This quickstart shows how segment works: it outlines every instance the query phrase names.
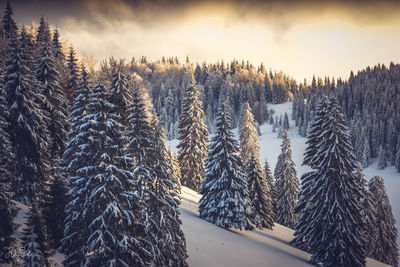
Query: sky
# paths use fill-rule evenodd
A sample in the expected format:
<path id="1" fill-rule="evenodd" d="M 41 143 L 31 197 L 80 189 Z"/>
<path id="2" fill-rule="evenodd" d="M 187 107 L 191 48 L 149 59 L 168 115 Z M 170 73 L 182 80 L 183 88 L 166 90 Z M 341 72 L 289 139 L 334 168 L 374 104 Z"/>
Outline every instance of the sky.
<path id="1" fill-rule="evenodd" d="M 247 60 L 256 65 L 262 62 L 269 69 L 285 72 L 299 81 L 310 80 L 313 75 L 348 78 L 350 71 L 356 71 L 381 63 L 400 62 L 400 0 L 331 1 L 291 0 L 272 1 L 250 0 L 201 1 L 197 0 L 82 0 L 11 0 L 17 23 L 29 24 L 33 21 L 38 22 L 42 13 L 51 25 L 57 25 L 61 36 L 69 40 L 81 55 L 87 54 L 100 61 L 110 56 L 127 59 L 144 56 L 151 60 L 155 60 L 165 56 L 175 56 L 184 61 L 187 54 L 192 62 L 215 62 L 222 59 L 226 62 L 234 59 Z M 0 7 L 4 8 L 5 0 L 0 0 Z"/>

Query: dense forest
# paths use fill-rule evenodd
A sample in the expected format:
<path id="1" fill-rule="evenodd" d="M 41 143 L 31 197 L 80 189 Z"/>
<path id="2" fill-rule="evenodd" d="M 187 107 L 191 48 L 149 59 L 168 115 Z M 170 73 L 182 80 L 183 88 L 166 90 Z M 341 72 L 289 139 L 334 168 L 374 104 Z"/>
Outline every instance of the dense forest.
<path id="1" fill-rule="evenodd" d="M 73 47 L 66 48 L 57 29 L 51 27 L 42 15 L 38 27 L 19 25 L 14 21 L 12 8 L 8 0 L 0 28 L 0 216 L 0 262 L 25 266 L 50 266 L 49 257 L 57 251 L 64 254 L 64 266 L 187 266 L 187 250 L 179 210 L 181 185 L 201 193 L 199 217 L 224 229 L 271 229 L 277 223 L 295 230 L 295 238 L 291 244 L 312 253 L 311 263 L 332 266 L 364 266 L 366 256 L 398 266 L 397 230 L 382 178 L 377 176 L 366 182 L 360 163 L 366 168 L 375 157 L 381 170 L 393 164 L 400 172 L 400 65 L 378 66 L 364 70 L 346 80 L 314 78 L 310 83 L 299 83 L 286 74 L 269 70 L 262 64 L 256 67 L 247 61 L 218 62 L 213 64 L 192 63 L 189 58 L 180 63 L 176 56 L 149 62 L 145 57 L 128 61 L 111 58 L 100 63 L 98 69 L 90 69 L 77 56 Z M 293 117 L 301 135 L 308 138 L 303 164 L 312 170 L 298 179 L 292 156 L 288 114 L 278 118 L 268 105 L 284 103 L 291 100 L 293 104 Z M 272 123 L 282 141 L 280 154 L 272 176 L 268 162 L 261 166 L 258 127 L 264 123 Z M 16 245 L 14 220 L 17 210 L 16 201 L 29 206 L 29 212 L 21 243 L 27 253 L 16 263 L 7 254 L 8 249 Z M 166 138 L 179 140 L 177 155 L 166 149 Z M 232 128 L 239 128 L 240 138 L 235 139 Z"/>

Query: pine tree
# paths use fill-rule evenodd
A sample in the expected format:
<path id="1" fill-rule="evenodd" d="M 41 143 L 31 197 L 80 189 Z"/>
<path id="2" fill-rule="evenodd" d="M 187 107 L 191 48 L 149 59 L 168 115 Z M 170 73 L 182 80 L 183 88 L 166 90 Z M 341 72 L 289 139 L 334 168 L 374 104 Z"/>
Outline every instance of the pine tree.
<path id="1" fill-rule="evenodd" d="M 392 209 L 385 189 L 383 177 L 375 176 L 368 182 L 369 190 L 373 196 L 374 200 L 375 208 L 377 212 L 376 217 L 376 226 L 378 233 L 377 238 L 372 246 L 371 257 L 377 260 L 390 265 L 395 266 L 399 266 L 399 252 L 397 242 L 397 238 L 398 232 L 395 219 L 392 213 Z"/>
<path id="2" fill-rule="evenodd" d="M 257 159 L 259 159 L 259 149 L 260 151 L 259 145 L 258 134 L 254 117 L 251 111 L 250 104 L 246 103 L 242 114 L 242 118 L 240 128 L 240 134 L 239 138 L 240 144 L 240 153 L 242 161 L 243 166 L 246 167 L 249 160 L 253 155 Z"/>
<path id="3" fill-rule="evenodd" d="M 387 166 L 386 152 L 382 145 L 381 145 L 379 149 L 378 158 L 378 169 L 382 169 L 381 170 L 386 168 Z"/>
<path id="4" fill-rule="evenodd" d="M 251 199 L 252 212 L 251 215 L 251 221 L 257 228 L 261 229 L 265 228 L 268 229 L 272 229 L 274 222 L 274 214 L 272 208 L 271 190 L 264 174 L 262 171 L 261 165 L 258 160 L 256 160 L 254 156 L 252 156 L 246 168 L 246 174 L 248 183 L 249 193 L 249 199 Z"/>
<path id="5" fill-rule="evenodd" d="M 167 152 L 167 158 L 172 166 L 173 176 L 176 180 L 179 186 L 181 185 L 181 173 L 179 163 L 171 147 L 170 146 Z"/>
<path id="6" fill-rule="evenodd" d="M 179 188 L 176 177 L 173 177 L 173 170 L 167 158 L 167 152 L 165 146 L 165 132 L 154 115 L 151 125 L 153 130 L 152 147 L 151 153 L 146 156 L 151 172 L 153 183 L 153 192 L 148 195 L 149 216 L 150 216 L 153 228 L 151 231 L 155 238 L 153 244 L 157 241 L 157 248 L 158 252 L 154 264 L 157 266 L 189 266 L 186 262 L 187 255 L 185 238 L 181 228 L 181 224 L 179 208 L 180 203 L 179 192 Z"/>
<path id="7" fill-rule="evenodd" d="M 317 154 L 322 137 L 322 134 L 324 130 L 322 127 L 327 115 L 327 111 L 328 101 L 327 97 L 322 97 L 319 102 L 316 108 L 316 113 L 315 111 L 314 119 L 311 123 L 310 130 L 307 142 L 306 141 L 307 146 L 304 155 L 303 165 L 307 165 L 311 167 L 311 168 L 315 168 L 320 163 L 315 161 L 315 157 Z"/>
<path id="8" fill-rule="evenodd" d="M 266 180 L 270 189 L 271 202 L 272 204 L 273 218 L 275 221 L 276 209 L 277 195 L 277 191 L 275 181 L 273 176 L 271 172 L 269 164 L 267 160 L 265 160 L 264 167 L 264 174 L 266 178 Z"/>
<path id="9" fill-rule="evenodd" d="M 42 15 L 40 19 L 39 27 L 38 28 L 37 33 L 36 42 L 39 47 L 49 45 L 51 38 L 49 26 Z"/>
<path id="10" fill-rule="evenodd" d="M 365 178 L 364 179 L 365 175 L 360 163 L 358 163 L 356 171 L 356 175 L 360 180 L 362 186 L 363 194 L 362 192 L 363 198 L 359 200 L 362 206 L 362 214 L 365 219 L 365 225 L 364 234 L 368 242 L 366 244 L 366 256 L 372 256 L 371 252 L 375 245 L 375 242 L 377 238 L 376 219 L 377 212 L 374 201 L 374 197 L 368 188 L 368 184 Z"/>
<path id="11" fill-rule="evenodd" d="M 216 126 L 217 128 L 215 136 L 212 138 L 209 147 L 209 153 L 207 159 L 206 172 L 206 176 L 202 183 L 200 190 L 202 197 L 199 202 L 199 209 L 200 217 L 222 228 L 252 229 L 249 218 L 251 211 L 249 206 L 248 189 L 248 185 L 241 170 L 242 168 L 240 158 L 237 154 L 238 150 L 238 146 L 231 130 L 231 124 L 229 116 L 226 111 L 226 104 L 222 104 L 220 108 Z"/>
<path id="12" fill-rule="evenodd" d="M 15 166 L 17 172 L 14 180 L 13 187 L 16 199 L 26 204 L 30 203 L 34 200 L 39 200 L 44 191 L 43 187 L 47 180 L 48 164 L 47 145 L 48 135 L 46 127 L 43 127 L 45 121 L 39 105 L 42 101 L 43 97 L 38 90 L 38 83 L 30 68 L 32 60 L 28 52 L 24 39 L 27 33 L 22 30 L 20 39 L 15 38 L 11 39 L 10 44 L 7 50 L 8 55 L 7 66 L 4 78 L 5 82 L 6 98 L 9 111 L 9 123 L 8 131 L 16 159 Z"/>
<path id="13" fill-rule="evenodd" d="M 179 143 L 177 147 L 179 151 L 178 154 L 178 159 L 181 167 L 182 185 L 186 186 L 198 192 L 203 179 L 205 170 L 205 160 L 207 155 L 208 135 L 207 127 L 204 122 L 204 113 L 202 109 L 202 104 L 199 98 L 199 93 L 192 74 L 189 87 L 185 91 L 185 96 L 182 103 L 183 111 L 180 118 L 179 123 L 178 137 Z"/>
<path id="14" fill-rule="evenodd" d="M 68 184 L 71 188 L 66 198 L 70 200 L 65 209 L 66 216 L 64 234 L 65 238 L 62 240 L 61 249 L 66 256 L 65 263 L 66 266 L 75 266 L 84 261 L 84 254 L 83 249 L 84 243 L 83 236 L 78 234 L 82 229 L 82 227 L 87 227 L 87 223 L 80 215 L 83 208 L 83 201 L 86 197 L 83 189 L 87 180 L 83 178 L 87 175 L 84 171 L 92 156 L 89 145 L 90 135 L 86 117 L 90 114 L 88 107 L 92 91 L 86 70 L 82 68 L 81 82 L 75 93 L 76 97 L 72 105 L 70 123 L 71 121 L 71 129 L 68 134 L 68 142 L 63 157 L 63 164 L 68 177 L 69 175 Z"/>
<path id="15" fill-rule="evenodd" d="M 288 130 L 289 128 L 289 121 L 287 113 L 285 111 L 283 122 L 283 128 L 284 130 Z"/>
<path id="16" fill-rule="evenodd" d="M 296 212 L 301 211 L 300 220 L 296 226 L 295 239 L 300 242 L 304 241 L 306 246 L 312 254 L 311 263 L 317 264 L 322 262 L 325 266 L 365 266 L 365 246 L 366 238 L 364 234 L 365 224 L 365 218 L 362 212 L 362 206 L 359 201 L 364 198 L 362 185 L 359 178 L 355 174 L 355 159 L 350 142 L 350 137 L 335 99 L 331 99 L 326 109 L 326 115 L 322 117 L 321 129 L 323 130 L 319 138 L 320 148 L 309 154 L 310 161 L 306 163 L 315 170 L 304 175 L 302 179 L 302 188 L 299 203 L 296 208 Z"/>
<path id="17" fill-rule="evenodd" d="M 14 242 L 14 238 L 11 236 L 14 232 L 13 227 L 13 216 L 12 212 L 14 208 L 11 199 L 11 185 L 14 171 L 12 167 L 14 163 L 14 155 L 11 146 L 10 137 L 6 131 L 9 125 L 7 121 L 9 114 L 6 105 L 5 94 L 2 80 L 0 80 L 0 219 L 0 263 L 8 263 L 11 259 L 6 257 L 9 248 L 13 246 Z"/>
<path id="18" fill-rule="evenodd" d="M 17 26 L 12 16 L 13 16 L 13 12 L 12 8 L 10 4 L 10 0 L 7 0 L 7 3 L 5 11 L 3 16 L 2 23 L 3 34 L 2 38 L 5 39 L 10 39 L 17 36 L 18 27 Z"/>
<path id="19" fill-rule="evenodd" d="M 73 102 L 74 98 L 74 93 L 76 89 L 79 84 L 77 61 L 74 48 L 72 46 L 69 48 L 69 52 L 67 60 L 67 84 L 65 89 L 65 93 L 66 99 L 67 99 L 69 104 L 68 106 L 71 106 Z"/>
<path id="20" fill-rule="evenodd" d="M 111 92 L 111 97 L 110 101 L 116 108 L 115 113 L 119 115 L 121 120 L 121 123 L 126 126 L 127 124 L 127 112 L 129 105 L 131 101 L 131 94 L 130 89 L 128 85 L 128 81 L 126 77 L 122 72 L 118 71 L 114 76 L 112 81 L 110 90 Z"/>
<path id="21" fill-rule="evenodd" d="M 89 266 L 142 266 L 148 263 L 142 256 L 148 254 L 137 234 L 144 232 L 143 228 L 137 229 L 137 221 L 140 217 L 141 208 L 137 206 L 138 195 L 134 192 L 135 184 L 133 174 L 130 170 L 130 163 L 132 159 L 123 154 L 123 146 L 126 142 L 123 132 L 123 127 L 118 121 L 118 116 L 112 113 L 114 106 L 108 102 L 109 94 L 100 82 L 93 89 L 88 106 L 89 114 L 83 117 L 85 130 L 89 133 L 87 146 L 89 159 L 84 167 L 77 170 L 78 178 L 72 177 L 72 187 L 69 192 L 74 198 L 71 205 L 67 206 L 67 221 L 65 240 L 77 238 L 80 243 L 74 248 L 68 246 L 64 266 L 84 265 Z M 79 217 L 70 223 L 68 221 L 72 217 Z M 80 223 L 79 228 L 74 223 Z"/>
<path id="22" fill-rule="evenodd" d="M 364 140 L 363 150 L 362 161 L 362 165 L 365 169 L 366 168 L 370 165 L 371 161 L 371 154 L 369 141 L 367 135 Z"/>
<path id="23" fill-rule="evenodd" d="M 33 204 L 29 212 L 29 216 L 27 222 L 27 227 L 24 231 L 23 242 L 25 254 L 23 260 L 24 261 L 23 266 L 30 267 L 46 267 L 50 266 L 47 259 L 48 255 L 47 250 L 46 236 L 44 228 L 44 222 L 41 214 L 39 208 L 38 210 L 37 204 Z"/>
<path id="24" fill-rule="evenodd" d="M 147 238 L 152 243 L 153 259 L 153 263 L 157 266 L 187 266 L 186 241 L 180 228 L 181 222 L 179 216 L 180 214 L 178 208 L 180 203 L 177 177 L 173 176 L 173 170 L 167 158 L 167 153 L 164 143 L 164 135 L 163 130 L 154 116 L 154 118 L 151 124 L 147 115 L 142 97 L 138 91 L 134 90 L 132 93 L 132 100 L 128 110 L 128 134 L 129 144 L 128 149 L 129 153 L 135 160 L 136 164 L 135 169 L 135 173 L 139 174 L 138 188 L 144 207 L 144 212 L 142 220 L 149 229 Z"/>
<path id="25" fill-rule="evenodd" d="M 292 159 L 292 154 L 290 146 L 290 141 L 286 131 L 284 131 L 283 137 L 283 141 L 281 147 L 281 154 L 279 155 L 274 174 L 276 183 L 277 197 L 276 212 L 277 210 L 275 221 L 282 225 L 293 229 L 296 223 L 298 218 L 294 212 L 294 208 L 297 203 L 298 199 L 299 190 L 299 182 L 296 176 L 297 174 L 295 169 L 295 165 Z"/>

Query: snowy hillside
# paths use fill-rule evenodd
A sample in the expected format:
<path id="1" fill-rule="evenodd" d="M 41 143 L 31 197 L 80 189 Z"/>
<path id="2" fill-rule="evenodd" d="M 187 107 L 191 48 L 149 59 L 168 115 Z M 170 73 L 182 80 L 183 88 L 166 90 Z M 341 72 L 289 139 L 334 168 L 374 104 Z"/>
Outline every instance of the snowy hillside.
<path id="1" fill-rule="evenodd" d="M 194 266 L 308 266 L 307 261 L 309 255 L 286 244 L 291 239 L 293 231 L 277 224 L 273 231 L 227 231 L 218 228 L 209 223 L 197 218 L 197 203 L 199 196 L 191 190 L 184 188 L 182 194 L 182 210 L 183 228 L 187 240 L 189 255 L 189 265 Z M 375 163 L 365 170 L 366 178 L 369 179 L 376 175 L 382 176 L 385 180 L 385 184 L 397 223 L 397 228 L 400 229 L 400 195 L 396 192 L 400 186 L 400 178 L 394 167 L 390 167 L 383 170 L 378 170 Z M 272 132 L 272 126 L 264 123 L 261 127 L 260 146 L 260 159 L 263 163 L 267 159 L 273 172 L 280 151 L 281 139 L 277 137 L 277 132 Z M 297 128 L 291 119 L 288 133 L 291 140 L 291 146 L 298 177 L 310 169 L 301 165 L 305 146 L 306 138 L 299 136 Z M 290 118 L 292 103 L 288 102 L 280 105 L 269 105 L 269 109 L 274 109 L 278 116 L 287 112 Z M 367 266 L 385 266 L 385 265 L 369 259 Z M 172 140 L 167 143 L 176 152 L 177 140 Z M 235 129 L 236 139 L 239 131 Z"/>
<path id="2" fill-rule="evenodd" d="M 189 258 L 187 263 L 192 267 L 201 267 L 206 266 L 210 267 L 229 266 L 233 267 L 252 266 L 276 267 L 299 266 L 313 266 L 307 263 L 311 255 L 293 247 L 287 244 L 292 238 L 293 230 L 287 228 L 276 224 L 272 230 L 255 230 L 253 231 L 225 230 L 203 220 L 198 217 L 197 208 L 197 203 L 200 198 L 199 194 L 183 186 L 182 191 L 182 201 L 181 208 L 183 225 L 182 228 L 185 234 Z M 376 266 L 389 266 L 371 259 L 367 259 L 367 266 L 371 267 Z"/>

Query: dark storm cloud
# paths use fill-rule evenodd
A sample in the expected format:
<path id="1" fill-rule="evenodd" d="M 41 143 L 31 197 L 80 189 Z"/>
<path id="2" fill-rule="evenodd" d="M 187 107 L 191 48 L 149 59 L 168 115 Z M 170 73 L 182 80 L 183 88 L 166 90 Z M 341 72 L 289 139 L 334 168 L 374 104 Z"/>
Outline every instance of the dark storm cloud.
<path id="1" fill-rule="evenodd" d="M 71 17 L 94 24 L 104 23 L 104 19 L 109 22 L 130 20 L 144 25 L 160 23 L 168 19 L 178 19 L 199 6 L 209 6 L 213 8 L 219 5 L 223 9 L 229 9 L 232 17 L 238 20 L 246 20 L 254 16 L 267 21 L 274 21 L 277 27 L 286 28 L 295 20 L 310 19 L 323 13 L 330 13 L 335 12 L 359 24 L 379 24 L 398 19 L 400 12 L 400 2 L 396 0 L 358 0 L 348 1 L 344 0 L 334 1 L 290 0 L 272 1 L 250 0 L 211 1 L 191 0 L 138 0 L 132 1 L 124 0 L 25 0 L 12 0 L 17 19 L 21 23 L 29 23 L 38 19 L 42 13 L 51 23 L 59 23 L 66 17 Z"/>

